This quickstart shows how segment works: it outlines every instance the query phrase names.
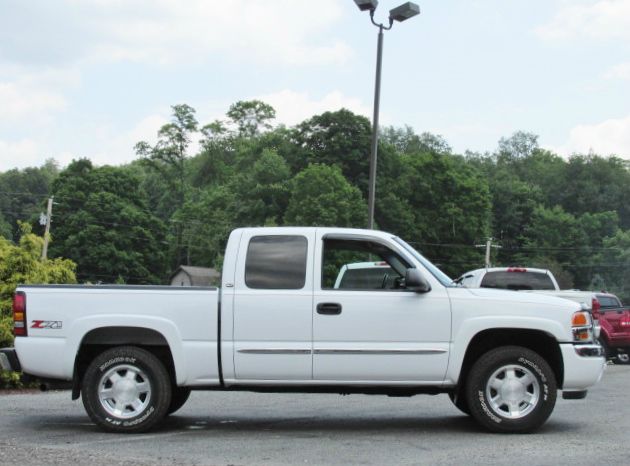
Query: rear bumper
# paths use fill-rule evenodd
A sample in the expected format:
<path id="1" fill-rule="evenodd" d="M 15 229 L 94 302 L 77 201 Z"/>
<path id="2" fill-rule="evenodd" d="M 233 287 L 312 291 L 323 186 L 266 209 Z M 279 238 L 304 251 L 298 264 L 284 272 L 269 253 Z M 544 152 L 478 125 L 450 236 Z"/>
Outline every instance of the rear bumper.
<path id="1" fill-rule="evenodd" d="M 578 391 L 585 390 L 599 382 L 605 369 L 606 365 L 603 349 L 598 344 L 580 345 L 576 345 L 569 343 L 560 345 L 564 364 L 564 380 L 562 389 L 569 391 Z"/>
<path id="2" fill-rule="evenodd" d="M 4 348 L 0 350 L 0 369 L 8 371 L 12 371 L 21 372 L 21 366 L 18 358 L 14 348 Z"/>

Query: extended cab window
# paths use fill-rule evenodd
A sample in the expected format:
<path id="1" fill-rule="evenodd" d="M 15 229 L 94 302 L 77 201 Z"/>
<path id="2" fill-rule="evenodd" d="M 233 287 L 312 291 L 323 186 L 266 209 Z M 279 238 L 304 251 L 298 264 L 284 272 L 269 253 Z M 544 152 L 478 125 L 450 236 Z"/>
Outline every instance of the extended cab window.
<path id="1" fill-rule="evenodd" d="M 307 253 L 307 239 L 301 236 L 275 235 L 273 236 L 258 236 L 251 238 L 247 251 L 245 271 L 245 282 L 248 287 L 254 289 L 301 289 L 305 286 Z"/>
<path id="2" fill-rule="evenodd" d="M 388 247 L 376 242 L 360 240 L 331 239 L 324 239 L 322 278 L 322 289 L 368 290 L 387 290 L 403 288 L 404 275 L 409 265 L 402 257 Z"/>

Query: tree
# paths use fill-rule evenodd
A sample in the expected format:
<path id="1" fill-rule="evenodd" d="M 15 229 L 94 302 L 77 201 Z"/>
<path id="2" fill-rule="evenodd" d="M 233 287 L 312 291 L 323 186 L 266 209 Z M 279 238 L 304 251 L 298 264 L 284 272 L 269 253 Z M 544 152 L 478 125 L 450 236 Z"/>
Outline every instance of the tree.
<path id="1" fill-rule="evenodd" d="M 367 220 L 367 206 L 358 189 L 350 184 L 343 176 L 340 168 L 336 166 L 328 166 L 314 163 L 301 172 L 292 180 L 290 198 L 284 219 L 284 225 L 308 226 L 363 227 Z"/>
<path id="2" fill-rule="evenodd" d="M 194 115 L 196 110 L 185 104 L 172 106 L 173 113 L 171 122 L 162 126 L 158 132 L 158 143 L 153 147 L 143 140 L 135 145 L 136 152 L 145 164 L 160 175 L 168 184 L 174 202 L 170 202 L 171 210 L 167 214 L 172 215 L 177 209 L 181 209 L 187 201 L 186 157 L 191 140 L 191 135 L 197 131 L 198 123 Z M 181 264 L 184 254 L 181 229 L 177 226 L 175 230 L 174 266 Z"/>
<path id="3" fill-rule="evenodd" d="M 302 149 L 301 158 L 295 161 L 300 165 L 293 167 L 297 172 L 310 164 L 336 165 L 342 170 L 342 174 L 350 183 L 358 187 L 362 193 L 367 194 L 371 128 L 369 120 L 362 116 L 356 115 L 345 108 L 335 112 L 327 112 L 313 117 L 297 126 L 294 136 L 295 144 Z"/>
<path id="4" fill-rule="evenodd" d="M 630 302 L 630 230 L 618 230 L 615 234 L 603 240 L 603 247 L 595 258 L 595 262 L 599 265 L 599 274 L 603 280 L 603 288 L 618 295 L 626 305 Z"/>
<path id="5" fill-rule="evenodd" d="M 532 133 L 518 131 L 508 138 L 501 138 L 499 142 L 498 157 L 506 159 L 513 159 L 526 158 L 531 156 L 539 149 L 538 136 Z"/>
<path id="6" fill-rule="evenodd" d="M 425 152 L 434 152 L 440 154 L 448 154 L 452 153 L 452 149 L 442 136 L 425 132 L 420 135 L 416 134 L 411 127 L 407 126 L 403 128 L 396 128 L 392 126 L 381 129 L 380 134 L 380 138 L 382 142 L 392 145 L 401 154 L 409 154 Z"/>
<path id="7" fill-rule="evenodd" d="M 238 135 L 244 137 L 253 137 L 259 135 L 263 130 L 267 130 L 271 128 L 270 121 L 274 119 L 276 115 L 275 110 L 270 105 L 258 100 L 252 100 L 250 101 L 239 101 L 231 105 L 227 113 L 228 117 L 237 128 Z M 218 129 L 215 121 L 215 127 L 209 129 Z"/>
<path id="8" fill-rule="evenodd" d="M 491 199 L 487 182 L 479 171 L 471 165 L 466 164 L 463 157 L 430 152 L 401 157 L 405 166 L 398 182 L 400 186 L 399 198 L 407 200 L 414 218 L 412 230 L 404 233 L 406 238 L 420 247 L 427 256 L 438 264 L 449 274 L 457 276 L 462 272 L 483 263 L 483 254 L 474 248 L 474 244 L 486 239 L 490 231 Z M 452 248 L 450 244 L 468 245 L 466 248 Z"/>
<path id="9" fill-rule="evenodd" d="M 76 265 L 71 260 L 60 258 L 42 261 L 40 259 L 44 239 L 32 233 L 29 225 L 25 223 L 20 224 L 21 235 L 18 246 L 5 239 L 0 237 L 0 347 L 10 346 L 13 340 L 12 333 L 12 317 L 11 312 L 13 295 L 18 284 L 76 283 L 75 271 Z"/>
<path id="10" fill-rule="evenodd" d="M 56 204 L 53 214 L 52 234 L 55 239 L 51 246 L 51 255 L 68 257 L 77 263 L 79 276 L 84 281 L 111 283 L 121 279 L 128 283 L 140 283 L 153 284 L 162 282 L 165 271 L 165 225 L 151 213 L 146 203 L 146 196 L 140 188 L 140 179 L 130 169 L 107 167 L 94 168 L 89 160 L 83 159 L 71 163 L 60 175 L 53 185 Z"/>
<path id="11" fill-rule="evenodd" d="M 55 160 L 48 159 L 42 167 L 29 167 L 21 170 L 15 169 L 0 174 L 0 235 L 6 236 L 8 226 L 10 230 L 9 237 L 16 241 L 20 240 L 21 232 L 17 221 L 28 221 L 35 224 L 41 212 L 45 210 L 46 199 L 50 194 L 52 182 L 59 172 Z"/>

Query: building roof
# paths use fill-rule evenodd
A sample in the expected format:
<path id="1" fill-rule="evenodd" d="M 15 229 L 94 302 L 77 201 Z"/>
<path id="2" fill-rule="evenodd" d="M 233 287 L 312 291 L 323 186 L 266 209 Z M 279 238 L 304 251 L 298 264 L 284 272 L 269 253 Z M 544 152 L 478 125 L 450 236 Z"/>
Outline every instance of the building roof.
<path id="1" fill-rule="evenodd" d="M 171 283 L 175 276 L 181 272 L 184 272 L 189 278 L 192 286 L 207 286 L 214 285 L 220 278 L 221 274 L 216 269 L 212 268 L 193 266 L 187 266 L 181 265 L 173 273 L 170 278 Z"/>

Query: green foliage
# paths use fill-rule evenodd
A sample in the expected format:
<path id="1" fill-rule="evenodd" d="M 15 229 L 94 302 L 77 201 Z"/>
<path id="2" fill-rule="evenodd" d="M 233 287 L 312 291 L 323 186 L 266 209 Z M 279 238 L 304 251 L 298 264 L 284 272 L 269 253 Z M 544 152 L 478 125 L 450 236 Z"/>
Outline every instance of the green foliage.
<path id="1" fill-rule="evenodd" d="M 4 238 L 0 238 L 0 347 L 10 346 L 13 340 L 12 333 L 12 299 L 18 284 L 75 283 L 76 283 L 75 271 L 76 265 L 70 260 L 59 258 L 44 261 L 40 259 L 44 239 L 31 233 L 29 224 L 21 224 L 22 235 L 17 246 Z"/>
<path id="2" fill-rule="evenodd" d="M 0 389 L 16 389 L 23 388 L 23 385 L 20 380 L 20 373 L 0 370 Z"/>
<path id="3" fill-rule="evenodd" d="M 96 283 L 103 282 L 112 283 L 121 277 L 126 283 L 160 284 L 165 274 L 165 243 L 166 229 L 163 223 L 149 211 L 138 177 L 129 169 L 110 167 L 94 168 L 88 160 L 83 159 L 71 163 L 56 179 L 53 188 L 57 204 L 54 211 L 53 236 L 56 240 L 51 244 L 51 255 L 68 257 L 78 264 L 79 278 Z"/>
<path id="4" fill-rule="evenodd" d="M 371 134 L 371 127 L 368 119 L 354 114 L 348 110 L 344 109 L 334 112 L 327 112 L 313 117 L 297 126 L 294 136 L 296 144 L 302 151 L 301 157 L 296 160 L 296 165 L 292 168 L 297 172 L 310 164 L 336 165 L 341 168 L 343 176 L 352 184 L 358 187 L 362 193 L 367 194 L 369 161 Z"/>
<path id="5" fill-rule="evenodd" d="M 261 130 L 266 130 L 272 128 L 269 122 L 275 118 L 275 110 L 269 105 L 258 100 L 251 101 L 239 101 L 231 105 L 227 113 L 228 117 L 238 130 L 238 136 L 247 137 L 252 137 L 260 134 Z M 220 134 L 222 127 L 215 122 L 215 126 L 210 128 Z"/>
<path id="6" fill-rule="evenodd" d="M 305 226 L 332 226 L 361 228 L 367 223 L 367 210 L 366 205 L 358 189 L 350 184 L 344 177 L 339 167 L 318 164 L 310 165 L 293 179 L 290 197 L 284 220 L 286 225 Z"/>
<path id="7" fill-rule="evenodd" d="M 87 160 L 76 160 L 60 173 L 52 160 L 44 166 L 0 173 L 0 236 L 17 242 L 21 235 L 17 220 L 28 221 L 39 234 L 38 215 L 45 210 L 46 197 L 55 194 L 50 255 L 75 259 L 79 278 L 93 282 L 155 283 L 165 281 L 174 268 L 182 264 L 220 267 L 229 232 L 235 227 L 269 225 L 325 225 L 365 227 L 371 133 L 370 121 L 345 109 L 318 114 L 293 127 L 272 126 L 276 111 L 263 101 L 238 101 L 229 108 L 224 119 L 199 125 L 192 106 L 173 105 L 172 120 L 158 131 L 156 143 L 138 142 L 136 149 L 139 159 L 125 167 L 95 167 Z M 491 237 L 502 247 L 491 254 L 494 265 L 526 265 L 552 269 L 563 286 L 605 287 L 630 299 L 630 269 L 626 239 L 630 231 L 630 162 L 614 157 L 576 155 L 567 160 L 539 146 L 537 135 L 520 131 L 500 140 L 496 151 L 458 156 L 441 136 L 428 133 L 416 134 L 411 127 L 382 127 L 379 140 L 375 214 L 376 227 L 407 239 L 452 276 L 483 265 L 483 248 L 475 247 Z M 201 134 L 199 154 L 188 153 L 199 130 Z"/>
<path id="8" fill-rule="evenodd" d="M 0 236 L 17 241 L 21 234 L 18 224 L 18 220 L 36 222 L 41 212 L 45 212 L 46 197 L 50 194 L 52 182 L 59 172 L 55 160 L 47 160 L 43 166 L 35 168 L 31 167 L 20 170 L 14 169 L 0 174 Z"/>

